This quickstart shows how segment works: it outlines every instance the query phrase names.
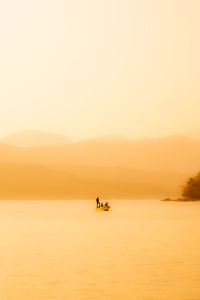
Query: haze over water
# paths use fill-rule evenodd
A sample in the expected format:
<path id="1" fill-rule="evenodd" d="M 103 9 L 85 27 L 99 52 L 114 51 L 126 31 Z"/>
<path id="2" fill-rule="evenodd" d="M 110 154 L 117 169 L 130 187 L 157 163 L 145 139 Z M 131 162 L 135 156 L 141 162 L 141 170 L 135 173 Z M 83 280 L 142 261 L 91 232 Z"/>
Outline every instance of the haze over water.
<path id="1" fill-rule="evenodd" d="M 159 300 L 164 299 L 183 300 L 200 299 L 200 217 L 200 202 L 194 203 L 169 203 L 157 201 L 137 200 L 133 201 L 113 201 L 111 212 L 95 212 L 95 201 L 0 201 L 0 262 L 1 268 L 0 283 L 0 294 L 2 300 L 45 300 L 50 299 L 61 300 L 68 299 L 72 300 L 79 299 L 118 299 Z"/>

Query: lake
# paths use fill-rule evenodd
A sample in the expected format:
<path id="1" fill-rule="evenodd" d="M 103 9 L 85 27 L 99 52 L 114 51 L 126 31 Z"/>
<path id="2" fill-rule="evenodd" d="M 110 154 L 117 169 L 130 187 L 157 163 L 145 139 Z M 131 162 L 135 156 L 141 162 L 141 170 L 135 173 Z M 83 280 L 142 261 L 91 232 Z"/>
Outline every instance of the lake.
<path id="1" fill-rule="evenodd" d="M 162 300 L 166 299 L 175 300 L 200 300 L 200 203 L 164 202 L 151 200 L 111 201 L 112 207 L 110 212 L 95 212 L 95 201 L 87 201 L 0 201 L 0 295 L 2 300 L 44 300 L 48 299 L 63 300 L 80 300 L 84 299 L 103 300 Z"/>

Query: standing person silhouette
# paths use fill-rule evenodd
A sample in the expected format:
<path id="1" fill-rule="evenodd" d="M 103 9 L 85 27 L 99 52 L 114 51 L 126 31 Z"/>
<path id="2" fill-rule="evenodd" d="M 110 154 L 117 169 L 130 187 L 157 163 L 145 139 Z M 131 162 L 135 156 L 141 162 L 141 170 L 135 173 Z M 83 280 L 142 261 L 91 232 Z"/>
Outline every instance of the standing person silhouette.
<path id="1" fill-rule="evenodd" d="M 99 198 L 98 196 L 96 200 L 97 206 L 97 208 L 100 207 L 100 203 Z"/>

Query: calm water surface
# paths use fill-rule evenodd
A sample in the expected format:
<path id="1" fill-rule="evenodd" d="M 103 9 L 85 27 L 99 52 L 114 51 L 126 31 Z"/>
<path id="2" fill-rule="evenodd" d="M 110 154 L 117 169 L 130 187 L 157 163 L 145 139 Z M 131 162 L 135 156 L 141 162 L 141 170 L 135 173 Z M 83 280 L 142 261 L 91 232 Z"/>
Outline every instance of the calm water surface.
<path id="1" fill-rule="evenodd" d="M 176 300 L 200 300 L 200 203 L 171 203 L 156 201 L 138 201 L 113 201 L 111 212 L 96 212 L 94 208 L 95 202 L 89 201 L 0 201 L 0 299 L 5 300 L 44 300 L 49 299 L 62 300 L 66 299 L 75 300 L 89 299 L 138 300 L 161 300 L 165 299 Z"/>

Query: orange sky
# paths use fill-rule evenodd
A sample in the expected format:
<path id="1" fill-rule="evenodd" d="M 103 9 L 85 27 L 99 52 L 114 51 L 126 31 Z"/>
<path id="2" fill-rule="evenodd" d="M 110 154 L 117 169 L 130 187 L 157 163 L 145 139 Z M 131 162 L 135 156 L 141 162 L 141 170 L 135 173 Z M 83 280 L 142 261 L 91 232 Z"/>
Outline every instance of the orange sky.
<path id="1" fill-rule="evenodd" d="M 89 0 L 36 0 L 32 1 L 22 0 L 9 0 L 0 2 L 0 83 L 0 136 L 26 129 L 37 129 L 63 133 L 75 139 L 111 134 L 117 134 L 139 138 L 181 133 L 200 128 L 199 112 L 200 108 L 199 94 L 200 90 L 199 80 L 200 76 L 200 20 L 199 16 L 200 0 L 103 0 L 99 1 Z"/>

